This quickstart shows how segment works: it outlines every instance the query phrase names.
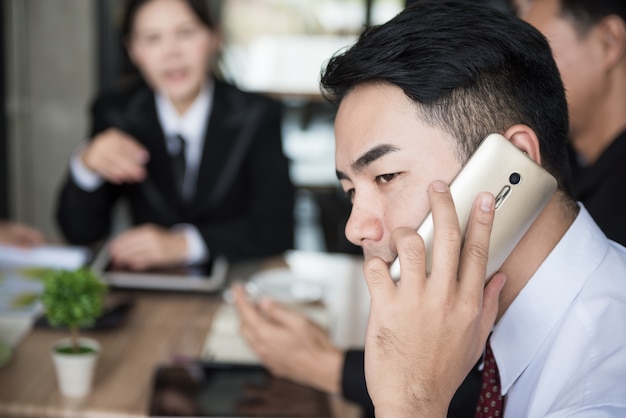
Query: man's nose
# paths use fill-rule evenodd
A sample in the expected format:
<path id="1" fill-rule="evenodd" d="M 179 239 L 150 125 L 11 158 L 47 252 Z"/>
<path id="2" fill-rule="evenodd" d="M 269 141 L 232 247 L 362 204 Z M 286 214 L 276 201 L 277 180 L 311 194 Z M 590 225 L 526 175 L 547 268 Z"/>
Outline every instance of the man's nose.
<path id="1" fill-rule="evenodd" d="M 383 235 L 383 226 L 380 217 L 376 215 L 376 213 L 363 207 L 362 205 L 354 204 L 351 211 L 350 216 L 346 224 L 345 233 L 348 240 L 355 245 L 359 246 L 363 246 L 365 241 L 369 240 L 374 241 L 378 241 L 382 239 Z"/>

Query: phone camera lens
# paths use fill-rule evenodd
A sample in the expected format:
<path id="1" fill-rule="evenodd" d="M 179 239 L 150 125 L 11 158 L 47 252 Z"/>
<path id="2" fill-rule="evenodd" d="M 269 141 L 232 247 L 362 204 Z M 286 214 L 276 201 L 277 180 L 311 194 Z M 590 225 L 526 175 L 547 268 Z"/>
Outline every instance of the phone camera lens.
<path id="1" fill-rule="evenodd" d="M 513 172 L 509 177 L 509 182 L 513 185 L 519 184 L 521 180 L 521 176 L 519 173 L 515 172 Z"/>

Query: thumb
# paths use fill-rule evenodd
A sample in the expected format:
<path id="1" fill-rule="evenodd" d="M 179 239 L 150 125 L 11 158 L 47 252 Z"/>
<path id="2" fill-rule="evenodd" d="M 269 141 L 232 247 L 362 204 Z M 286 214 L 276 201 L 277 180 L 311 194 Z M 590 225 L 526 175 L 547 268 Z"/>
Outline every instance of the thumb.
<path id="1" fill-rule="evenodd" d="M 267 297 L 264 297 L 258 301 L 258 308 L 262 313 L 265 317 L 275 322 L 280 323 L 287 324 L 293 322 L 297 318 L 301 317 L 301 315 L 295 311 Z"/>
<path id="2" fill-rule="evenodd" d="M 326 331 L 317 323 L 311 318 L 304 313 L 287 307 L 269 299 L 262 299 L 259 304 L 259 308 L 264 315 L 275 324 L 293 333 L 294 337 L 305 334 L 310 335 L 326 335 Z"/>

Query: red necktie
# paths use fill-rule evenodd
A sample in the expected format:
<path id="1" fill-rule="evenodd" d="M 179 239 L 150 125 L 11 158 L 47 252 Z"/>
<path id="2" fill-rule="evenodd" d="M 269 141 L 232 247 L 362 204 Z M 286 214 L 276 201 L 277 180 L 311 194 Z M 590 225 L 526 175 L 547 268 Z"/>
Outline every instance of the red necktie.
<path id="1" fill-rule="evenodd" d="M 484 359 L 484 364 L 482 374 L 482 386 L 478 403 L 475 414 L 475 418 L 494 418 L 503 416 L 503 408 L 504 400 L 501 394 L 500 378 L 496 362 L 488 339 Z"/>

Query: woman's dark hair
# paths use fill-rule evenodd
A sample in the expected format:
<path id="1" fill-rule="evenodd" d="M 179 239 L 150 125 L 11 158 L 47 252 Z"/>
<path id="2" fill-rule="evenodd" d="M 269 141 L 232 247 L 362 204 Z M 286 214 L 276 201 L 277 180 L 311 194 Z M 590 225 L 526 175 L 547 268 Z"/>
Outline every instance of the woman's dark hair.
<path id="1" fill-rule="evenodd" d="M 549 46 L 544 36 L 531 26 L 515 17 L 488 7 L 461 2 L 435 1 L 417 1 L 385 24 L 367 29 L 354 45 L 332 57 L 322 71 L 321 86 L 326 98 L 337 105 L 355 87 L 364 83 L 390 83 L 400 87 L 415 104 L 423 121 L 446 132 L 457 140 L 457 158 L 463 164 L 484 137 L 491 133 L 502 133 L 513 124 L 526 124 L 538 134 L 541 149 L 542 165 L 558 179 L 560 189 L 570 194 L 570 173 L 566 143 L 568 135 L 568 111 L 563 85 Z"/>
<path id="2" fill-rule="evenodd" d="M 133 28 L 133 24 L 140 8 L 153 0 L 126 0 L 124 4 L 123 13 L 121 23 L 121 35 L 119 45 L 120 51 L 123 51 L 121 62 L 121 70 L 117 82 L 123 83 L 129 80 L 133 80 L 138 77 L 141 77 L 138 70 L 131 61 L 126 51 L 127 42 L 129 41 Z M 189 6 L 199 20 L 211 30 L 216 30 L 218 23 L 212 9 L 208 8 L 207 0 L 184 0 Z"/>
<path id="3" fill-rule="evenodd" d="M 135 18 L 138 11 L 141 7 L 153 0 L 127 0 L 125 3 L 124 13 L 122 21 L 122 40 L 127 41 L 131 34 Z M 211 14 L 206 0 L 184 0 L 189 6 L 200 21 L 210 29 L 212 30 L 216 28 L 217 23 Z"/>

